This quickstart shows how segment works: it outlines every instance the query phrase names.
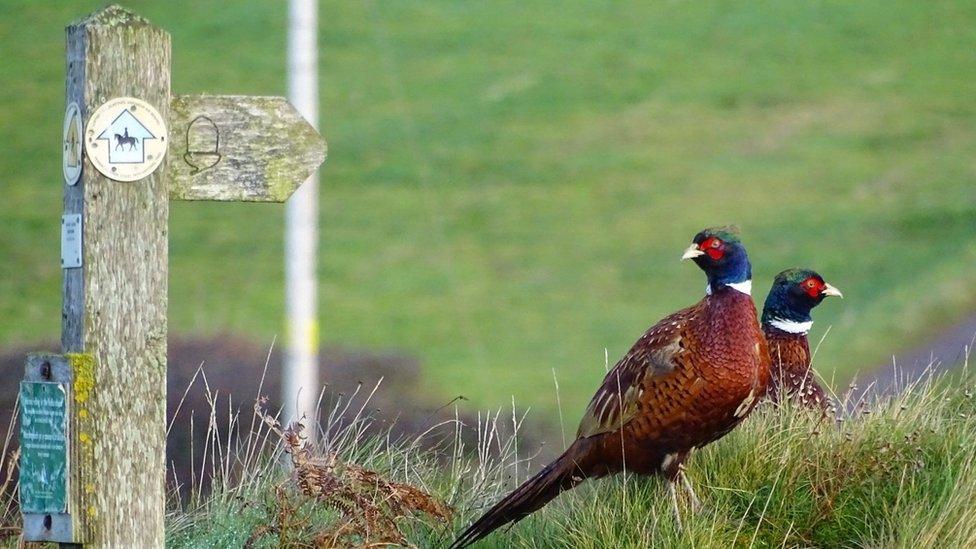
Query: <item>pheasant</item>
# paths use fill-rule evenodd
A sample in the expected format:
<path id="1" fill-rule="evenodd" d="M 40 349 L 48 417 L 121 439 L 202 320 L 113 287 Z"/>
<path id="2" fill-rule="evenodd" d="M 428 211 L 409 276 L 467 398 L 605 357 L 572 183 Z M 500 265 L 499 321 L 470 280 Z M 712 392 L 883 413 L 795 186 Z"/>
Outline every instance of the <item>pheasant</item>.
<path id="1" fill-rule="evenodd" d="M 843 297 L 841 292 L 829 284 L 816 272 L 808 269 L 787 269 L 776 276 L 765 302 L 762 315 L 762 328 L 769 346 L 772 364 L 768 397 L 775 402 L 782 398 L 794 398 L 797 402 L 812 408 L 827 409 L 830 402 L 823 388 L 817 383 L 811 368 L 811 355 L 807 335 L 813 324 L 811 310 L 829 296 Z"/>
<path id="2" fill-rule="evenodd" d="M 764 396 L 769 380 L 770 360 L 751 296 L 751 264 L 734 227 L 709 228 L 697 234 L 681 259 L 691 259 L 707 274 L 708 284 L 705 297 L 696 304 L 672 314 L 648 329 L 607 375 L 586 409 L 575 440 L 563 454 L 487 511 L 455 540 L 451 547 L 465 547 L 510 522 L 516 522 L 545 505 L 563 491 L 573 488 L 588 478 L 598 478 L 625 470 L 646 475 L 663 475 L 668 481 L 668 489 L 679 526 L 678 501 L 675 485 L 680 479 L 695 509 L 700 505 L 682 466 L 694 450 L 720 438 L 735 428 Z"/>

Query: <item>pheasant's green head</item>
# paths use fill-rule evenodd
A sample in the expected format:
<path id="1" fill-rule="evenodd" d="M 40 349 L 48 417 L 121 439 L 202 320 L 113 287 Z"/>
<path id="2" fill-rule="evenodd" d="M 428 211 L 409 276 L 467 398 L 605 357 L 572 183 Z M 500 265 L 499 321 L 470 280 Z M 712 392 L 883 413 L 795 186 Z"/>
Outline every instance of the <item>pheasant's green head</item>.
<path id="1" fill-rule="evenodd" d="M 740 239 L 738 228 L 734 226 L 707 228 L 700 232 L 694 237 L 692 245 L 686 249 L 682 259 L 692 259 L 707 275 L 710 289 L 716 289 L 722 286 L 743 283 L 751 280 L 751 266 L 745 249 Z"/>
<path id="2" fill-rule="evenodd" d="M 811 310 L 829 296 L 843 297 L 840 291 L 826 282 L 817 272 L 809 269 L 788 269 L 778 274 L 775 278 L 765 303 L 762 315 L 763 325 L 771 326 L 793 333 L 806 333 L 812 324 Z"/>

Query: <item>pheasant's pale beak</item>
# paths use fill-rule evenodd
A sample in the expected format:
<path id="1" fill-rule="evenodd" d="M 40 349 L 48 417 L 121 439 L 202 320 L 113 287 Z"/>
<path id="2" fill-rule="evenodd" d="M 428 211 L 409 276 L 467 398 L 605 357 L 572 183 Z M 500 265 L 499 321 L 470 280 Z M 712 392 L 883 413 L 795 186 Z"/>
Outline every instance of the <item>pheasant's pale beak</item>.
<path id="1" fill-rule="evenodd" d="M 835 296 L 843 298 L 841 291 L 829 284 L 825 284 L 824 288 L 821 290 L 821 294 L 825 296 Z"/>
<path id="2" fill-rule="evenodd" d="M 692 259 L 699 256 L 704 255 L 705 252 L 700 249 L 697 244 L 692 244 L 686 249 L 681 258 L 683 260 Z"/>

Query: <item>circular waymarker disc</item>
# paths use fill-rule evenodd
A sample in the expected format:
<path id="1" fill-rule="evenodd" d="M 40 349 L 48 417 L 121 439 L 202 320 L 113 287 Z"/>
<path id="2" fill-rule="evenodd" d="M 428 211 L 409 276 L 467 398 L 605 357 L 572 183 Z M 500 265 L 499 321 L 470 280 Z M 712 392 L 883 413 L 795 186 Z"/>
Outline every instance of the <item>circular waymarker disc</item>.
<path id="1" fill-rule="evenodd" d="M 135 181 L 150 175 L 162 162 L 168 147 L 168 138 L 165 122 L 157 110 L 144 101 L 130 97 L 118 97 L 110 100 L 99 107 L 90 117 L 85 132 L 85 151 L 93 166 L 106 177 L 119 181 Z"/>
<path id="2" fill-rule="evenodd" d="M 75 185 L 80 177 L 82 165 L 82 126 L 80 110 L 77 102 L 71 102 L 66 109 L 63 125 L 63 172 L 65 183 L 69 185 Z"/>

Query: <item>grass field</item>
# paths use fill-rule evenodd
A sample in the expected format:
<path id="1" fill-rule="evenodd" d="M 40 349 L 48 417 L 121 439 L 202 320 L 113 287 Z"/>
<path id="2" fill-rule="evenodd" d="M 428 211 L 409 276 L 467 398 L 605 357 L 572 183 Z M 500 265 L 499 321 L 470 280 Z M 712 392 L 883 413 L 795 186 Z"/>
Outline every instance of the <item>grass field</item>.
<path id="1" fill-rule="evenodd" d="M 555 418 L 553 370 L 559 379 L 563 412 L 573 423 L 604 372 L 604 348 L 613 362 L 650 323 L 701 296 L 704 277 L 677 257 L 695 232 L 707 225 L 738 222 L 753 259 L 758 300 L 780 268 L 814 266 L 847 297 L 818 309 L 814 340 L 833 327 L 816 360 L 821 372 L 840 381 L 936 333 L 976 307 L 972 283 L 976 236 L 976 5 L 966 1 L 666 2 L 652 5 L 584 2 L 325 2 L 320 14 L 322 129 L 330 144 L 321 200 L 321 331 L 324 344 L 405 349 L 422 358 L 432 402 L 463 393 L 477 406 L 532 405 L 541 417 Z M 0 189 L 0 345 L 56 339 L 59 307 L 58 224 L 61 191 L 58 140 L 63 109 L 63 25 L 103 4 L 95 1 L 43 2 L 0 0 Z M 171 221 L 170 328 L 173 333 L 241 332 L 269 344 L 282 327 L 282 213 L 280 205 L 173 204 Z M 173 33 L 173 90 L 180 93 L 284 94 L 285 11 L 281 2 L 129 2 L 125 4 Z"/>

